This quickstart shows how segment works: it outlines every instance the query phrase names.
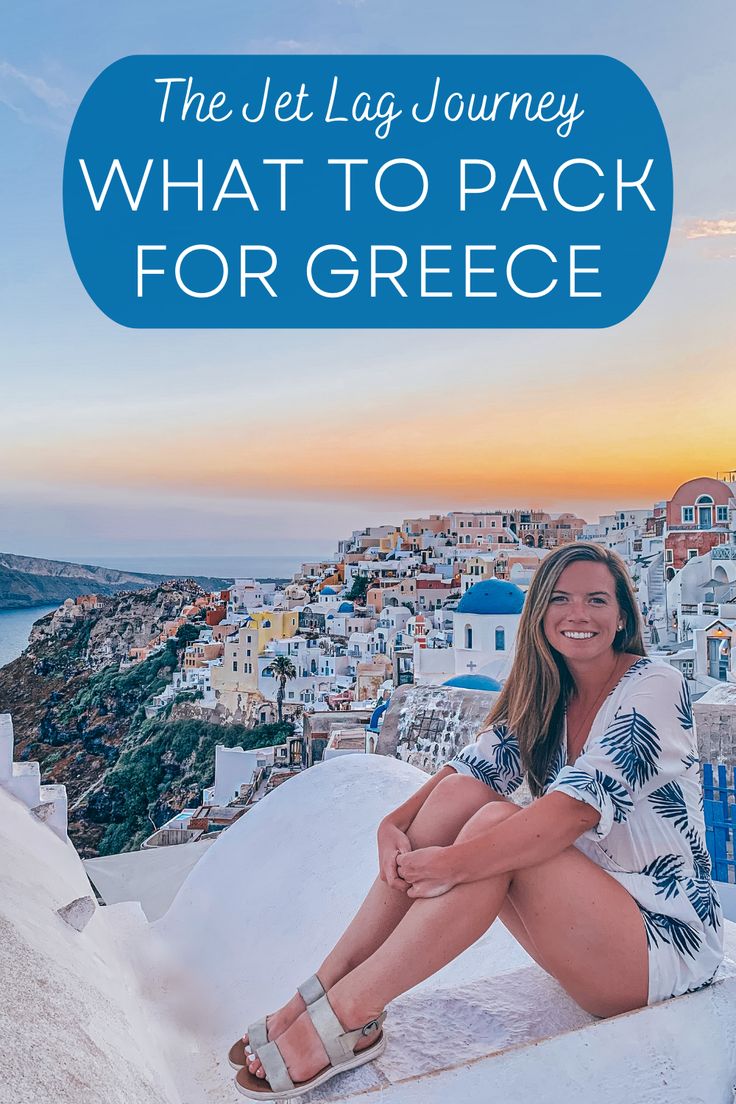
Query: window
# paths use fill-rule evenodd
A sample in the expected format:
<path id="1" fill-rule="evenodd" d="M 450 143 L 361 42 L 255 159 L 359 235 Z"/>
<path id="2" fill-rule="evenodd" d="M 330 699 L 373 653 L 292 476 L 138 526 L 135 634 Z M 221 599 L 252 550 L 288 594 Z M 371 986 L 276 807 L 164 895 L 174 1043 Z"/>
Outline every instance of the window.
<path id="1" fill-rule="evenodd" d="M 412 746 L 416 746 L 416 741 L 420 738 L 428 742 L 440 740 L 445 732 L 446 720 L 437 709 L 425 709 L 414 712 L 410 724 L 410 738 Z"/>
<path id="2" fill-rule="evenodd" d="M 716 518 L 717 522 L 722 523 L 728 521 L 728 506 L 716 506 Z"/>
<path id="3" fill-rule="evenodd" d="M 465 630 L 465 649 L 472 649 L 473 645 L 473 631 L 471 625 L 466 625 Z"/>
<path id="4" fill-rule="evenodd" d="M 709 495 L 705 494 L 700 496 L 696 500 L 696 504 L 713 504 L 713 498 Z"/>
<path id="5" fill-rule="evenodd" d="M 688 560 L 694 558 L 698 557 L 698 550 L 691 548 L 687 550 L 687 556 Z"/>
<path id="6" fill-rule="evenodd" d="M 251 655 L 251 649 L 247 649 L 246 651 L 246 655 L 250 657 Z"/>
<path id="7" fill-rule="evenodd" d="M 682 507 L 682 523 L 690 523 L 694 522 L 694 507 L 690 506 L 688 507 Z"/>
<path id="8" fill-rule="evenodd" d="M 233 660 L 232 664 L 232 668 L 233 672 L 237 672 L 238 668 L 238 664 L 237 660 Z"/>
<path id="9" fill-rule="evenodd" d="M 502 628 L 496 628 L 495 633 L 495 649 L 498 651 L 505 651 L 505 630 Z"/>
<path id="10" fill-rule="evenodd" d="M 673 563 L 673 549 L 667 548 L 665 551 L 665 562 L 670 564 Z"/>

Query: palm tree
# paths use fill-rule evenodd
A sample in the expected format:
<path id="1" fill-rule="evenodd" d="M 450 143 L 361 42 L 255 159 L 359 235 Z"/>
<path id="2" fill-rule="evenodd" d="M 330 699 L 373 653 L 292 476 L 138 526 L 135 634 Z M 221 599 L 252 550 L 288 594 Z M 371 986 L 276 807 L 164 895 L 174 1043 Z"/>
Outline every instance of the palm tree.
<path id="1" fill-rule="evenodd" d="M 279 724 L 283 724 L 283 714 L 282 709 L 285 689 L 287 680 L 294 679 L 298 676 L 292 660 L 287 656 L 278 654 L 264 670 L 264 674 L 269 674 L 279 679 L 279 686 L 276 698 L 278 713 L 278 720 Z"/>

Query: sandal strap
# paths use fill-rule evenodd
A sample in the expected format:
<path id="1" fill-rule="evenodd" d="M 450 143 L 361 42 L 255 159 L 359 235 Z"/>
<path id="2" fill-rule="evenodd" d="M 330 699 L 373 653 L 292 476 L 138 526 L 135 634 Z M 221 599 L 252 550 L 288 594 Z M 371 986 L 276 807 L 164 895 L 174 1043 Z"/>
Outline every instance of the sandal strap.
<path id="1" fill-rule="evenodd" d="M 267 1023 L 266 1017 L 248 1026 L 247 1030 L 248 1038 L 248 1046 L 253 1054 L 257 1049 L 263 1046 L 268 1042 Z"/>
<path id="2" fill-rule="evenodd" d="M 267 1079 L 272 1091 L 277 1093 L 293 1089 L 295 1084 L 290 1077 L 282 1055 L 275 1040 L 259 1047 L 257 1051 L 257 1057 L 263 1067 Z"/>
<path id="3" fill-rule="evenodd" d="M 257 1049 L 264 1046 L 269 1041 L 268 1037 L 267 1018 L 264 1018 L 250 1025 L 247 1030 L 249 1040 L 248 1045 L 253 1054 Z M 325 991 L 316 974 L 306 980 L 302 985 L 298 986 L 298 990 L 306 1005 L 313 1003 L 325 995 Z"/>
<path id="4" fill-rule="evenodd" d="M 355 1054 L 355 1045 L 361 1039 L 380 1029 L 386 1018 L 387 1013 L 384 1010 L 377 1018 L 366 1023 L 363 1027 L 346 1032 L 341 1037 L 344 1042 L 346 1049 L 346 1058 L 352 1058 Z"/>
<path id="5" fill-rule="evenodd" d="M 351 1031 L 346 1031 L 332 1008 L 327 995 L 307 1007 L 307 1012 L 323 1045 L 332 1065 L 336 1067 L 353 1058 L 355 1045 L 359 1039 L 380 1028 L 386 1017 L 385 1011 L 362 1027 Z"/>
<path id="6" fill-rule="evenodd" d="M 325 995 L 325 990 L 315 973 L 298 987 L 298 991 L 307 1006 L 315 1002 Z"/>

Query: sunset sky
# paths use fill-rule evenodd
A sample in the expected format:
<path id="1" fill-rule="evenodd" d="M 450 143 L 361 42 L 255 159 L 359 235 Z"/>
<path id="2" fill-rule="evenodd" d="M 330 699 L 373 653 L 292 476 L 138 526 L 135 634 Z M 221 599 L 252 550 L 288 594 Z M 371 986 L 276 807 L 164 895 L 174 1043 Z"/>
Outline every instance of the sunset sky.
<path id="1" fill-rule="evenodd" d="M 81 560 L 168 554 L 326 553 L 351 529 L 430 511 L 523 505 L 576 510 L 591 521 L 608 509 L 645 506 L 668 496 L 685 479 L 735 468 L 734 357 L 736 330 L 736 78 L 733 66 L 736 14 L 733 3 L 622 2 L 603 12 L 580 2 L 502 4 L 477 0 L 396 4 L 378 0 L 312 0 L 264 5 L 234 3 L 53 4 L 48 0 L 19 6 L 3 16 L 0 43 L 0 217 L 2 221 L 0 391 L 0 551 Z M 122 329 L 101 314 L 82 289 L 67 251 L 61 208 L 61 174 L 67 132 L 80 97 L 100 70 L 126 53 L 256 52 L 608 53 L 630 64 L 652 91 L 667 127 L 676 175 L 673 235 L 660 276 L 640 310 L 616 328 L 600 331 L 135 331 Z"/>

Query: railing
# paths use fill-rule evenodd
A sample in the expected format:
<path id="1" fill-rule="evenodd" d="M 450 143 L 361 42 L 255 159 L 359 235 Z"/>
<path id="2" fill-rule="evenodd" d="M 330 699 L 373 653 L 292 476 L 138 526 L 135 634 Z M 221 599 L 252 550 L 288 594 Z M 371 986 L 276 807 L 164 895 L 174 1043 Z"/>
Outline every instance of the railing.
<path id="1" fill-rule="evenodd" d="M 713 547 L 711 550 L 711 560 L 736 560 L 736 544 L 726 544 Z"/>
<path id="2" fill-rule="evenodd" d="M 736 853 L 734 845 L 736 838 L 736 768 L 728 768 L 722 764 L 716 765 L 715 774 L 712 763 L 703 763 L 702 769 L 706 842 L 713 866 L 713 876 L 715 880 L 723 882 L 736 882 Z"/>

